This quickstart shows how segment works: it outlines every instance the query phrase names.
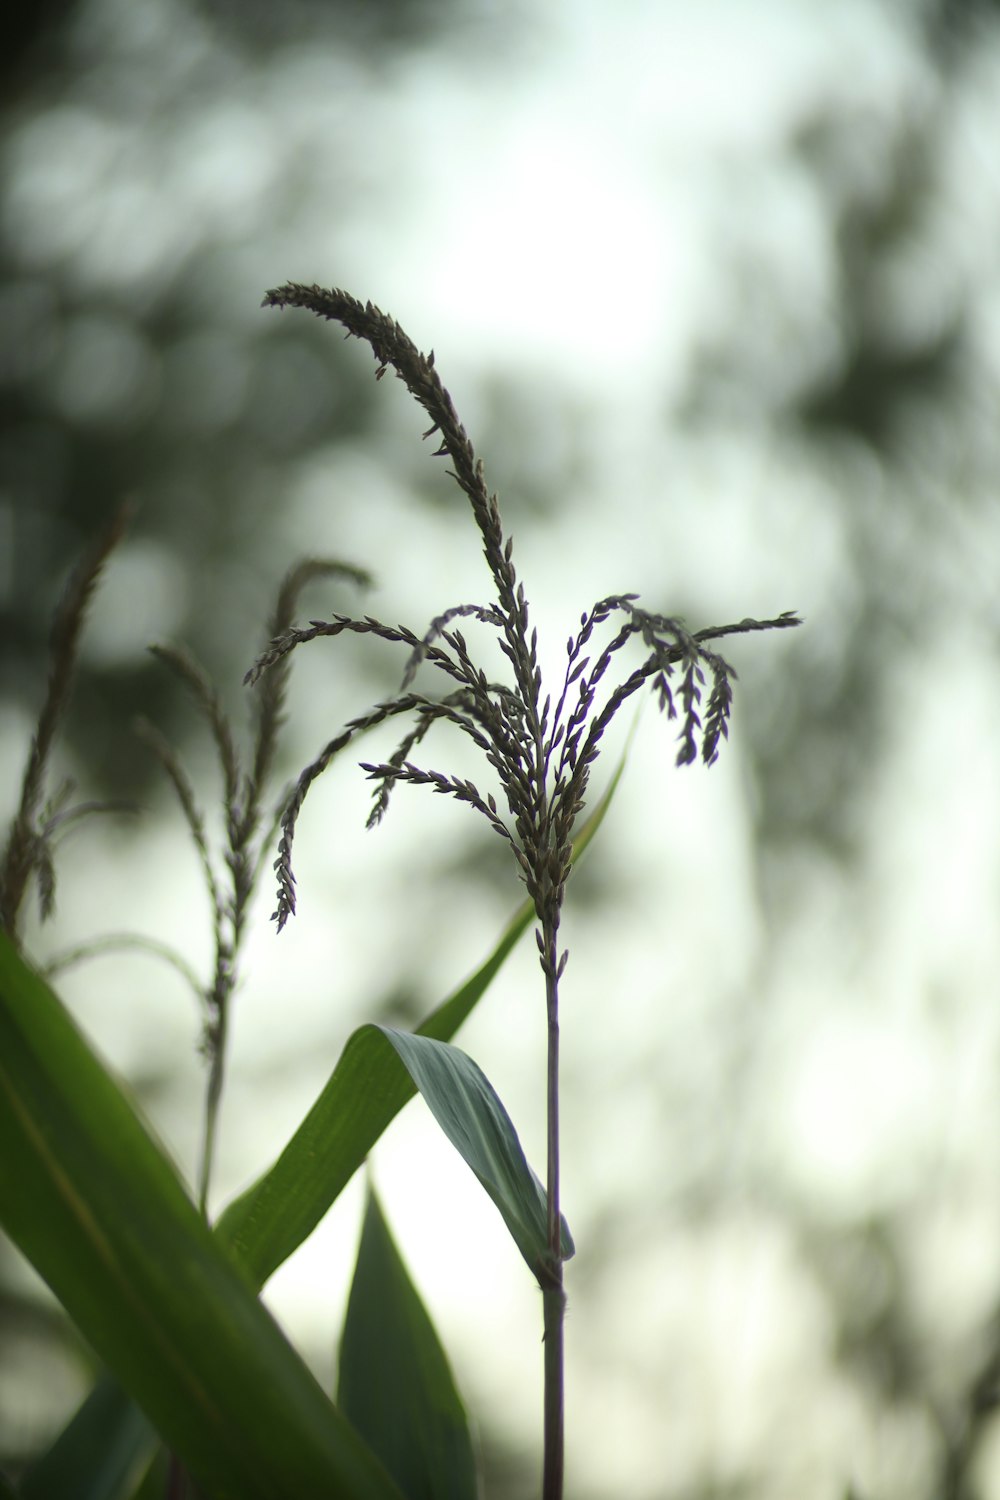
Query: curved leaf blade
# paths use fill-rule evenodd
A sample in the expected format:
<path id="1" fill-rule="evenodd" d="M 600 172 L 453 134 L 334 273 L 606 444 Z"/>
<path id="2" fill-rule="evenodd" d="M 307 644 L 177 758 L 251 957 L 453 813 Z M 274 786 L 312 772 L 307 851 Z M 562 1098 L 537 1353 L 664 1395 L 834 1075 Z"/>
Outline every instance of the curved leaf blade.
<path id="1" fill-rule="evenodd" d="M 290 1494 L 321 1494 L 333 1500 L 399 1500 L 397 1488 L 323 1392 L 197 1212 L 173 1167 L 49 988 L 20 960 L 7 938 L 0 940 L 0 1223 L 51 1287 L 81 1331 L 210 1496 L 225 1500 L 282 1500 Z"/>
<path id="2" fill-rule="evenodd" d="M 416 1091 L 411 1079 L 392 1066 L 391 1058 L 358 1044 L 356 1032 L 349 1040 L 327 1084 L 271 1168 L 226 1208 L 215 1229 L 231 1248 L 255 1285 L 262 1287 L 272 1274 L 312 1233 L 390 1123 Z M 471 978 L 430 1013 L 416 1030 L 418 1035 L 449 1041 L 476 1006 L 535 915 L 528 900 L 517 910 L 493 951 Z M 624 770 L 624 756 L 599 802 L 573 844 L 574 864 L 582 857 L 604 819 Z"/>
<path id="3" fill-rule="evenodd" d="M 416 1092 L 416 1088 L 391 1051 L 373 1037 L 373 1028 L 365 1026 L 352 1033 L 328 1082 L 271 1169 L 226 1209 L 216 1225 L 216 1233 L 227 1243 L 255 1286 L 262 1287 L 273 1273 L 315 1229 L 389 1124 Z M 533 917 L 527 903 L 510 923 L 494 952 L 467 983 L 426 1020 L 425 1024 L 453 1033 L 472 1009 Z"/>
<path id="4" fill-rule="evenodd" d="M 540 1283 L 547 1285 L 548 1240 L 545 1188 L 528 1164 L 515 1129 L 498 1095 L 476 1062 L 455 1045 L 386 1027 L 376 1028 L 393 1047 L 441 1127 L 498 1208 L 522 1256 Z M 563 1259 L 569 1259 L 576 1249 L 563 1217 L 561 1247 Z"/>
<path id="5" fill-rule="evenodd" d="M 405 1495 L 426 1500 L 476 1500 L 479 1493 L 474 1452 L 467 1417 L 442 1345 L 395 1244 L 375 1194 L 369 1193 L 356 1266 L 349 1297 L 339 1352 L 338 1407 L 382 1461 Z"/>

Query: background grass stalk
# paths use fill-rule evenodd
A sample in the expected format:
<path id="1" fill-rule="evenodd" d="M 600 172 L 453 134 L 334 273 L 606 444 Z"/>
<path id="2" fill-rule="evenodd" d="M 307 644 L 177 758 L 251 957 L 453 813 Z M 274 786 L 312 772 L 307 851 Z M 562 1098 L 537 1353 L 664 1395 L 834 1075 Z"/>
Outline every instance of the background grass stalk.
<path id="1" fill-rule="evenodd" d="M 53 618 L 50 641 L 48 682 L 22 779 L 18 808 L 12 820 L 0 865 L 0 929 L 18 946 L 22 902 L 30 879 L 37 880 L 42 920 L 51 915 L 55 892 L 53 851 L 56 833 L 70 819 L 112 809 L 121 810 L 124 804 L 86 803 L 67 809 L 65 804 L 74 788 L 67 780 L 43 805 L 50 762 L 57 733 L 68 706 L 84 622 L 106 562 L 124 535 L 130 514 L 128 505 L 121 505 L 77 565 L 65 587 Z"/>
<path id="2" fill-rule="evenodd" d="M 219 1116 L 224 1082 L 228 1024 L 228 1006 L 218 1012 L 213 1028 L 211 1057 L 205 1095 L 202 1146 L 199 1169 L 198 1190 L 199 1206 L 203 1215 L 208 1218 L 208 1202 L 217 1136 Z"/>
<path id="3" fill-rule="evenodd" d="M 256 724 L 248 754 L 241 754 L 237 735 L 211 680 L 193 656 L 179 647 L 162 645 L 149 648 L 161 663 L 177 677 L 194 700 L 211 734 L 221 775 L 224 840 L 221 856 L 211 849 L 206 821 L 191 781 L 174 748 L 154 726 L 143 720 L 136 726 L 142 738 L 157 757 L 173 787 L 199 858 L 212 913 L 215 959 L 210 985 L 194 984 L 205 1013 L 201 1047 L 208 1062 L 201 1148 L 197 1171 L 198 1197 L 203 1216 L 208 1218 L 208 1204 L 227 1061 L 227 1042 L 232 1001 L 238 985 L 241 953 L 254 894 L 287 794 L 283 793 L 275 811 L 265 814 L 265 801 L 271 799 L 273 775 L 291 663 L 282 660 L 268 676 L 255 700 Z M 359 586 L 370 581 L 366 571 L 335 559 L 305 558 L 290 569 L 283 579 L 268 623 L 271 637 L 289 629 L 303 587 L 315 579 L 341 577 Z"/>

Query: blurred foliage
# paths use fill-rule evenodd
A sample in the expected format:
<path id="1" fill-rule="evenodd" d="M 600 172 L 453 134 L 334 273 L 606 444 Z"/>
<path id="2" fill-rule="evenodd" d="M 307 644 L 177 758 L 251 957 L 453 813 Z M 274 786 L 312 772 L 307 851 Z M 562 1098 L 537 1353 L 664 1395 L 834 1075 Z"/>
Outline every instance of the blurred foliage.
<path id="1" fill-rule="evenodd" d="M 266 241 L 274 226 L 294 222 L 302 184 L 294 160 L 269 184 L 266 142 L 244 183 L 226 132 L 239 129 L 241 98 L 282 46 L 322 39 L 358 78 L 398 48 L 421 46 L 441 27 L 475 26 L 479 12 L 447 3 L 344 4 L 310 0 L 279 7 L 214 3 L 176 9 L 173 37 L 170 6 L 150 6 L 145 19 L 112 6 L 56 5 L 25 8 L 8 65 L 17 57 L 19 86 L 0 115 L 0 150 L 7 158 L 6 187 L 0 207 L 0 311 L 6 334 L 0 373 L 0 556 L 0 698 L 30 706 L 42 667 L 47 622 L 62 580 L 84 543 L 125 496 L 138 511 L 118 569 L 125 579 L 119 632 L 86 661 L 78 711 L 69 727 L 73 748 L 97 782 L 133 793 L 146 786 L 153 764 L 132 742 L 127 726 L 139 710 L 181 735 L 186 727 L 128 614 L 150 590 L 174 637 L 193 642 L 212 674 L 237 683 L 258 645 L 264 605 L 300 545 L 289 539 L 284 499 L 296 464 L 326 445 L 372 439 L 376 396 L 372 382 L 338 378 L 352 355 L 322 327 L 295 325 L 258 311 L 268 280 L 288 271 L 285 249 L 245 243 L 248 230 Z M 237 175 L 214 204 L 199 172 L 228 171 Z M 326 158 L 350 180 L 349 119 L 340 156 Z M 344 550 L 340 538 L 317 538 L 316 549 Z M 186 181 L 187 207 L 168 196 Z M 266 219 L 253 223 L 267 191 Z"/>
<path id="2" fill-rule="evenodd" d="M 761 847 L 811 841 L 842 862 L 856 855 L 866 835 L 872 771 L 892 729 L 892 681 L 917 647 L 956 619 L 978 622 L 983 642 L 997 646 L 991 584 L 981 547 L 993 528 L 1000 447 L 996 421 L 997 380 L 993 348 L 979 331 L 990 324 L 996 261 L 982 245 L 975 180 L 985 145 L 960 118 L 964 99 L 981 87 L 976 61 L 1000 39 L 1000 17 L 994 4 L 946 2 L 923 11 L 924 55 L 903 106 L 874 114 L 820 102 L 785 142 L 785 169 L 805 182 L 821 203 L 831 267 L 822 319 L 798 343 L 785 289 L 761 260 L 752 232 L 727 247 L 737 320 L 704 341 L 690 381 L 685 415 L 699 431 L 724 430 L 745 407 L 792 461 L 828 477 L 838 512 L 835 523 L 851 562 L 851 585 L 838 616 L 796 639 L 782 684 L 749 696 L 745 712 L 752 722 Z"/>

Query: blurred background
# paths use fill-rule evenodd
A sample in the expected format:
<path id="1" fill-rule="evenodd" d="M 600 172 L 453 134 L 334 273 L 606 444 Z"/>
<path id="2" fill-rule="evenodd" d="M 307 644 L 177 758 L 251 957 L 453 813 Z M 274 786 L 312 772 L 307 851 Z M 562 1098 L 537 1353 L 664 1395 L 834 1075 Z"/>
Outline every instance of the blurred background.
<path id="1" fill-rule="evenodd" d="M 849 0 L 836 6 L 672 0 L 285 0 L 46 0 L 7 21 L 0 116 L 0 789 L 11 812 L 44 683 L 48 621 L 71 564 L 123 499 L 135 510 L 93 610 L 59 764 L 85 794 L 136 798 L 141 816 L 88 824 L 62 850 L 55 919 L 26 935 L 38 961 L 102 932 L 131 930 L 174 945 L 208 978 L 212 928 L 197 861 L 164 779 L 132 727 L 142 712 L 177 744 L 208 807 L 218 798 L 210 745 L 189 701 L 145 647 L 181 641 L 209 668 L 237 722 L 250 722 L 242 675 L 260 647 L 279 578 L 303 554 L 337 556 L 372 570 L 371 589 L 314 583 L 300 615 L 364 610 L 420 631 L 449 604 L 485 600 L 489 583 L 465 501 L 420 440 L 421 416 L 396 380 L 375 386 L 369 352 L 305 313 L 261 311 L 262 292 L 289 279 L 341 286 L 389 310 L 437 363 L 497 490 L 548 660 L 597 597 L 628 590 L 695 627 L 798 608 L 804 628 L 730 643 L 739 674 L 733 735 L 716 768 L 674 771 L 674 730 L 646 706 L 606 828 L 569 892 L 564 1013 L 565 1206 L 579 1250 L 568 1270 L 568 1497 L 679 1500 L 1000 1496 L 1000 929 L 1000 692 L 1000 8 L 981 0 Z M 463 808 L 401 788 L 383 828 L 366 835 L 367 785 L 346 759 L 310 793 L 297 842 L 300 914 L 277 939 L 263 891 L 235 1012 L 215 1205 L 269 1164 L 363 1019 L 416 1019 L 482 961 L 521 895 L 498 841 Z M 377 1149 L 372 1169 L 397 1237 L 445 1340 L 483 1441 L 489 1500 L 536 1494 L 542 1364 L 538 1297 L 493 1208 L 415 1103 Z M 60 988 L 190 1177 L 196 1168 L 203 1084 L 197 1006 L 171 970 L 131 953 L 69 969 Z M 11 1246 L 0 1243 L 0 1463 L 15 1467 L 65 1421 L 92 1379 L 89 1357 Z M 542 985 L 529 940 L 459 1037 L 499 1089 L 536 1167 L 544 1165 Z M 289 778 L 349 719 L 399 682 L 390 648 L 327 640 L 297 653 L 282 771 Z M 329 1388 L 363 1185 L 357 1183 L 265 1296 Z M 424 763 L 463 766 L 461 750 L 439 736 Z M 600 769 L 607 778 L 630 726 L 623 718 Z"/>

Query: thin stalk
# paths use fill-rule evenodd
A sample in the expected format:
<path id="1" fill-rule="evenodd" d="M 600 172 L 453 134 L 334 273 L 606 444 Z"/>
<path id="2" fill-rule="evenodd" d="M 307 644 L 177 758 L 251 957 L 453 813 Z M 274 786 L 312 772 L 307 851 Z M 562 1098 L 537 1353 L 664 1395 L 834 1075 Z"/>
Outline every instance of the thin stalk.
<path id="1" fill-rule="evenodd" d="M 548 1276 L 543 1287 L 544 1363 L 543 1434 L 543 1500 L 561 1500 L 563 1491 L 564 1453 L 564 1319 L 566 1300 L 563 1284 L 561 1241 L 559 1117 L 559 1045 L 557 937 L 559 920 L 557 915 L 544 923 L 542 964 L 546 978 L 547 1044 L 547 1194 Z"/>
<path id="2" fill-rule="evenodd" d="M 206 1027 L 204 1048 L 209 1060 L 209 1071 L 206 1085 L 203 1140 L 199 1174 L 199 1205 L 204 1218 L 208 1219 L 208 1198 L 214 1162 L 219 1118 L 225 1075 L 230 1006 L 236 986 L 238 957 L 241 949 L 250 898 L 252 894 L 254 860 L 247 846 L 251 830 L 246 824 L 241 834 L 234 821 L 229 862 L 233 883 L 231 906 L 231 930 L 227 941 L 220 931 L 217 941 L 216 968 L 213 987 L 208 997 L 209 1018 Z"/>
<path id="3" fill-rule="evenodd" d="M 223 1089 L 228 1021 L 228 1007 L 223 1007 L 216 1018 L 208 1079 L 206 1087 L 203 1139 L 199 1172 L 199 1207 L 203 1217 L 208 1220 L 208 1201 L 211 1177 L 214 1161 L 219 1115 Z"/>
<path id="4" fill-rule="evenodd" d="M 202 1215 L 208 1220 L 208 1199 L 214 1162 L 220 1109 L 225 1078 L 230 1007 L 237 985 L 239 960 L 259 863 L 254 841 L 260 819 L 261 788 L 248 781 L 245 804 L 238 801 L 239 773 L 235 754 L 226 800 L 228 846 L 226 860 L 232 891 L 226 904 L 217 904 L 215 972 L 211 991 L 206 996 L 208 1011 L 203 1047 L 210 1064 L 205 1095 L 203 1144 L 199 1173 L 199 1202 Z"/>
<path id="5" fill-rule="evenodd" d="M 544 1423 L 543 1500 L 562 1500 L 564 1463 L 564 1318 L 566 1299 L 562 1286 L 562 1269 L 560 1263 L 557 1281 L 543 1291 L 544 1349 Z"/>

